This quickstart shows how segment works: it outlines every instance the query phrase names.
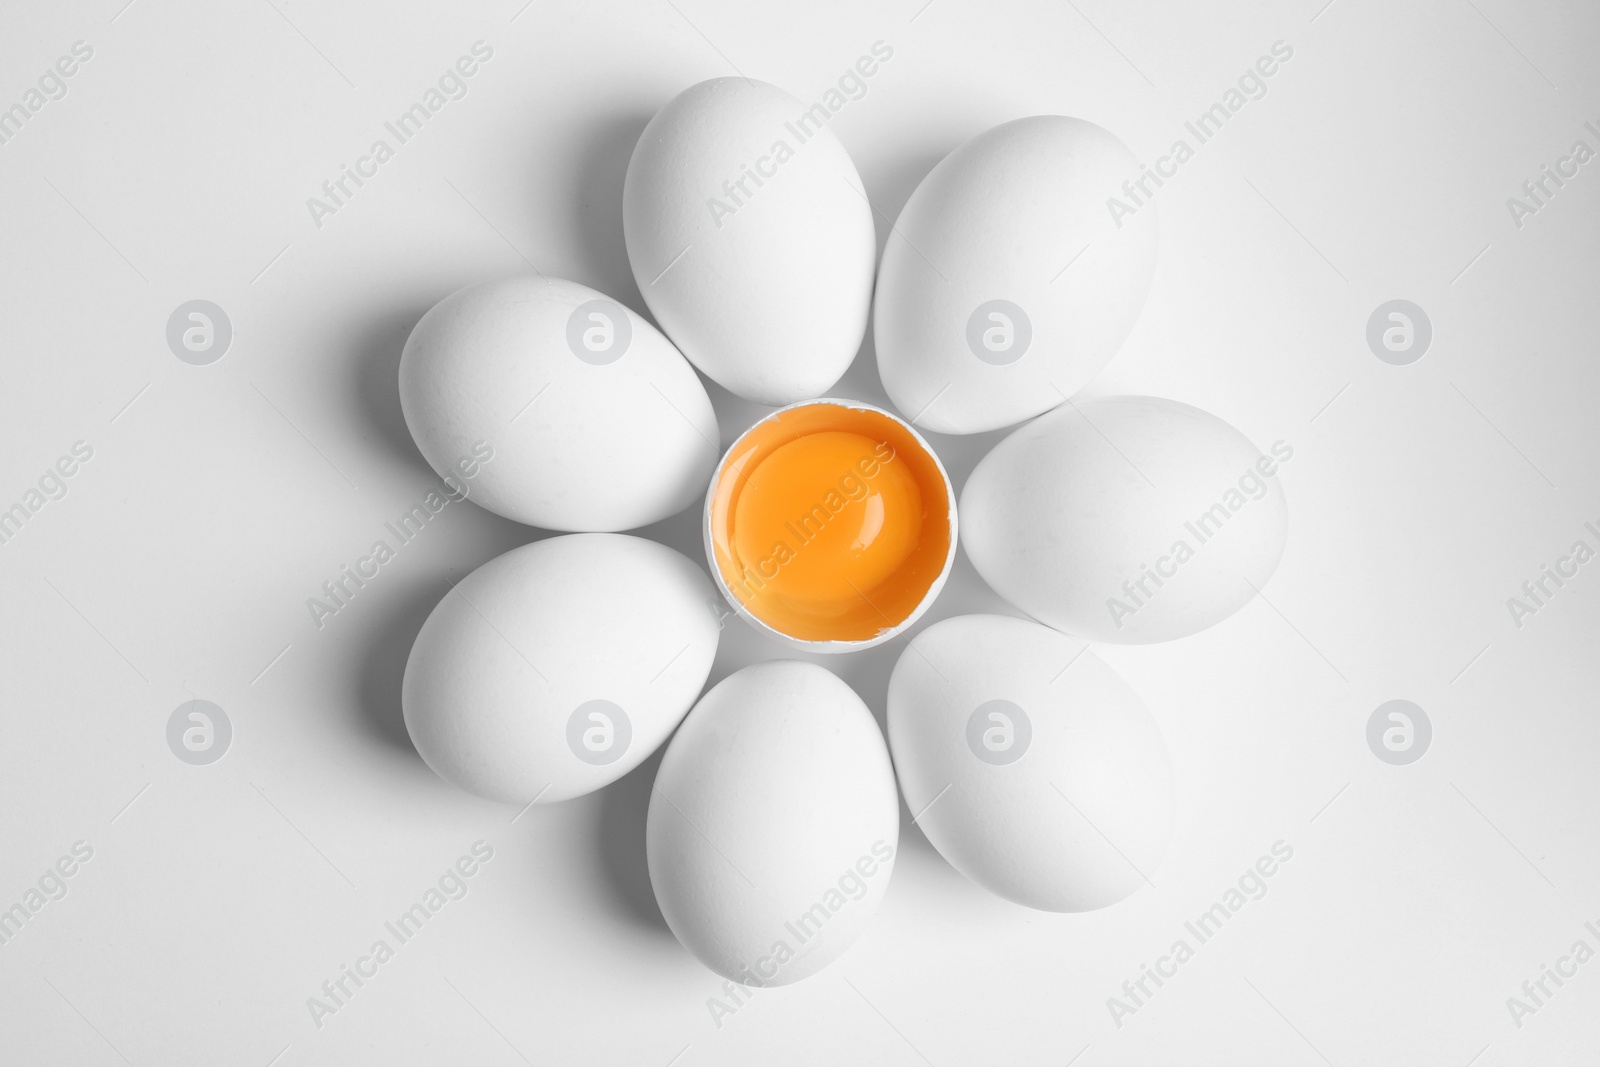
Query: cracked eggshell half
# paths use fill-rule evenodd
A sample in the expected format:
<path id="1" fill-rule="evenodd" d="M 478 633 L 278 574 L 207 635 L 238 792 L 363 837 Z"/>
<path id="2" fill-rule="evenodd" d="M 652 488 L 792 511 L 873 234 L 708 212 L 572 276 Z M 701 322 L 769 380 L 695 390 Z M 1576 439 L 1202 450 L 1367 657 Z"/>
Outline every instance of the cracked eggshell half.
<path id="1" fill-rule="evenodd" d="M 822 399 L 789 406 L 760 420 L 732 444 L 712 475 L 704 515 L 705 547 L 715 583 L 736 612 L 754 628 L 801 652 L 829 653 L 855 652 L 888 641 L 914 623 L 937 598 L 953 566 L 957 541 L 956 499 L 947 472 L 931 447 L 908 423 L 875 406 L 852 400 Z"/>
<path id="2" fill-rule="evenodd" d="M 777 660 L 746 667 L 718 683 L 696 705 L 672 739 L 658 771 L 647 817 L 647 857 L 651 883 L 665 920 L 681 944 L 716 973 L 750 986 L 786 985 L 815 973 L 843 954 L 864 930 L 887 889 L 897 848 L 899 808 L 888 750 L 874 717 L 852 689 L 828 670 L 810 663 Z"/>
<path id="3" fill-rule="evenodd" d="M 1287 508 L 1278 472 L 1295 450 L 1281 440 L 1264 453 L 1234 427 L 1206 411 L 1161 397 L 1113 396 L 1065 405 L 1021 427 L 997 444 L 970 474 L 961 497 L 964 548 L 978 573 L 1008 602 L 1045 624 L 1092 640 L 1113 643 L 1151 643 L 1188 636 L 1219 623 L 1252 599 L 1273 574 L 1287 543 Z"/>
<path id="4" fill-rule="evenodd" d="M 738 396 L 774 407 L 822 394 L 844 374 L 862 344 L 870 305 L 876 256 L 875 230 L 867 195 L 851 158 L 831 128 L 814 117 L 802 102 L 771 84 L 730 76 L 697 83 L 670 100 L 644 129 L 628 165 L 623 196 L 624 233 L 629 260 L 640 290 L 655 319 L 696 367 Z"/>
<path id="5" fill-rule="evenodd" d="M 891 675 L 887 698 L 889 736 L 902 794 L 930 842 L 962 874 L 1000 896 L 1033 909 L 1078 913 L 1108 906 L 1132 894 L 1153 875 L 1168 842 L 1174 815 L 1172 770 L 1161 731 L 1133 690 L 1112 668 L 1071 638 L 1038 623 L 1006 616 L 972 615 L 944 619 L 915 636 Z"/>
<path id="6" fill-rule="evenodd" d="M 480 283 L 451 294 L 427 312 L 412 331 L 402 354 L 399 374 L 401 403 L 406 422 L 425 459 L 449 485 L 492 512 L 528 524 L 558 531 L 618 531 L 646 525 L 678 513 L 699 497 L 717 456 L 718 426 L 708 395 L 693 369 L 654 326 L 616 301 L 576 282 L 525 276 Z"/>
<path id="7" fill-rule="evenodd" d="M 422 626 L 407 661 L 402 690 L 404 722 L 419 754 L 440 777 L 475 795 L 510 803 L 553 802 L 583 795 L 620 778 L 658 748 L 692 705 L 709 673 L 719 640 L 715 593 L 701 567 L 664 545 L 631 535 L 593 533 L 553 537 L 513 549 L 477 568 L 447 593 Z"/>
<path id="8" fill-rule="evenodd" d="M 874 337 L 880 377 L 890 398 L 920 429 L 964 435 L 1008 426 L 1059 405 L 1090 381 L 1116 353 L 1138 317 L 1155 272 L 1157 227 L 1153 203 L 1113 217 L 1107 199 L 1123 196 L 1123 183 L 1140 177 L 1140 166 L 1130 150 L 1110 132 L 1081 119 L 1039 115 L 1002 124 L 972 138 L 941 160 L 914 190 L 886 241 L 875 297 Z"/>

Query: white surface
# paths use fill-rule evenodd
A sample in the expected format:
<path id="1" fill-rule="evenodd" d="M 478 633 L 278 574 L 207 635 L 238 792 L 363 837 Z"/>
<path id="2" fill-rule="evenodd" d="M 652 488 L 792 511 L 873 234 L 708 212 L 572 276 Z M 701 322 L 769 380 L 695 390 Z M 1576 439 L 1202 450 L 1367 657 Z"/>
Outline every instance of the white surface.
<path id="1" fill-rule="evenodd" d="M 1600 920 L 1598 564 L 1590 562 L 1518 630 L 1504 602 L 1600 520 L 1594 331 L 1600 174 L 1590 162 L 1518 229 L 1505 201 L 1600 122 L 1600 13 L 1576 2 L 1292 3 L 761 5 L 667 2 L 321 6 L 114 0 L 87 6 L 8 5 L 0 38 L 0 104 L 10 104 L 80 38 L 95 54 L 0 152 L 1 504 L 16 500 L 79 439 L 94 455 L 0 552 L 1 902 L 15 901 L 79 839 L 94 855 L 0 953 L 3 1057 L 9 1064 L 664 1063 L 1123 1064 L 1580 1063 L 1600 1046 L 1600 962 L 1590 962 L 1518 1029 L 1505 1002 Z M 880 38 L 896 55 L 833 120 L 885 225 L 935 160 L 981 129 L 1024 114 L 1063 111 L 1103 125 L 1152 161 L 1280 38 L 1295 55 L 1159 192 L 1162 236 L 1156 279 L 1139 325 L 1094 388 L 1169 396 L 1213 411 L 1256 441 L 1288 440 L 1289 549 L 1263 600 L 1182 642 L 1098 650 L 1144 698 L 1171 745 L 1180 811 L 1155 884 L 1105 912 L 1055 917 L 1010 906 L 961 878 L 907 825 L 884 906 L 850 954 L 813 980 L 759 994 L 717 1029 L 706 1006 L 722 984 L 670 937 L 645 883 L 643 823 L 654 760 L 601 794 L 523 815 L 454 790 L 423 766 L 400 730 L 398 688 L 408 643 L 451 580 L 537 532 L 452 504 L 320 632 L 304 602 L 436 484 L 400 420 L 395 369 L 406 331 L 444 293 L 536 265 L 643 308 L 622 250 L 620 186 L 635 137 L 659 105 L 696 80 L 743 71 L 813 101 Z M 305 204 L 481 38 L 494 57 L 319 230 Z M 482 839 L 494 858 L 320 1030 L 305 1004 Z M 1281 839 L 1294 857 L 1119 1030 L 1105 1003 Z M 1371 710 L 1393 696 L 1417 701 L 1434 722 L 1433 750 L 1410 767 L 1379 763 L 1363 739 Z M 1424 306 L 1436 332 L 1428 355 L 1408 368 L 1380 363 L 1363 338 L 1372 309 L 1396 297 Z M 166 349 L 168 314 L 195 297 L 226 308 L 236 336 L 220 363 L 191 367 Z M 221 762 L 190 767 L 166 747 L 167 717 L 191 697 L 226 708 L 235 738 Z M 829 661 L 880 717 L 897 644 Z M 963 559 L 928 619 L 1001 606 Z M 711 681 L 775 649 L 730 621 Z M 995 436 L 935 442 L 959 485 Z M 883 403 L 869 347 L 846 376 L 847 391 Z M 714 390 L 725 441 L 761 411 Z M 697 552 L 697 508 L 648 532 Z"/>

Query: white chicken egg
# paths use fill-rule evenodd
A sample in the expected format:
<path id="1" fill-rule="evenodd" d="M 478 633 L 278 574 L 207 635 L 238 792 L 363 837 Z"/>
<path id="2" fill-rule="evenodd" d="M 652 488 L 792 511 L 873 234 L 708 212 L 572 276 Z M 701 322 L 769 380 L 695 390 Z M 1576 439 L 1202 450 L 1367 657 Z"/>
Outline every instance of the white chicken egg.
<path id="1" fill-rule="evenodd" d="M 715 685 L 696 705 L 670 743 L 658 773 L 648 813 L 647 848 L 650 878 L 664 918 L 681 943 L 707 967 L 733 980 L 752 986 L 784 985 L 809 976 L 841 955 L 861 933 L 887 889 L 897 845 L 899 814 L 892 765 L 877 722 L 853 690 L 827 670 L 809 663 L 777 661 L 748 666 Z"/>
<path id="2" fill-rule="evenodd" d="M 855 165 L 827 122 L 827 108 L 807 106 L 775 86 L 739 76 L 704 81 L 677 94 L 648 124 L 635 147 L 625 179 L 623 213 L 627 253 L 641 293 L 660 326 L 702 372 L 740 397 L 775 406 L 820 396 L 843 375 L 861 345 L 870 307 L 876 250 L 871 208 Z"/>
<path id="3" fill-rule="evenodd" d="M 1287 512 L 1278 472 L 1295 450 L 1280 440 L 1265 454 L 1228 423 L 1198 408 L 1162 398 L 1123 396 L 1075 402 L 1024 425 L 996 445 L 971 473 L 960 499 L 963 546 L 976 569 L 1003 598 L 1043 623 L 1096 641 L 1147 644 L 1187 636 L 1216 624 L 1250 601 L 1273 574 L 1287 542 Z"/>
<path id="4" fill-rule="evenodd" d="M 1122 184 L 1141 175 L 1136 158 L 1115 136 L 1086 120 L 1040 115 L 999 125 L 958 146 L 923 179 L 903 208 L 884 249 L 875 302 L 874 336 L 880 377 L 890 398 L 919 428 L 962 435 L 1004 427 L 1048 410 L 1077 392 L 1110 360 L 1132 328 L 1150 286 L 1156 262 L 1156 215 L 1152 203 L 1113 218 L 1107 198 L 1122 196 Z"/>
<path id="5" fill-rule="evenodd" d="M 554 802 L 591 792 L 623 776 L 656 749 L 682 718 L 703 687 L 719 642 L 716 595 L 700 566 L 662 544 L 629 535 L 596 533 L 553 537 L 514 549 L 476 568 L 442 599 L 425 622 L 411 650 L 403 679 L 402 702 L 407 730 L 424 761 L 447 781 L 474 794 L 511 803 Z"/>
<path id="6" fill-rule="evenodd" d="M 1173 785 L 1166 748 L 1158 727 L 1137 696 L 1115 671 L 1074 640 L 1037 623 L 1004 616 L 970 615 L 943 620 L 917 635 L 897 662 L 888 689 L 888 734 L 903 795 L 929 841 L 960 873 L 1009 900 L 1036 909 L 1071 913 L 1101 908 L 1127 897 L 1150 879 L 1166 847 L 1173 818 Z"/>
<path id="7" fill-rule="evenodd" d="M 692 368 L 657 329 L 618 302 L 575 282 L 537 277 L 518 277 L 473 285 L 444 298 L 423 316 L 406 342 L 400 365 L 400 399 L 407 424 L 426 461 L 455 489 L 497 514 L 535 526 L 564 531 L 617 531 L 650 524 L 682 510 L 702 495 L 718 453 L 719 429 L 708 395 Z"/>

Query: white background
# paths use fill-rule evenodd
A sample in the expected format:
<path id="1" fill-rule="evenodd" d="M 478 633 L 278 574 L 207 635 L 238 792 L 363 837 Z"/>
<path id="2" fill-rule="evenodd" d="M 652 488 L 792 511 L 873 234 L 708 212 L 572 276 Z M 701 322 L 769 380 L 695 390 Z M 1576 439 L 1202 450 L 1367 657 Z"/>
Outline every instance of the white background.
<path id="1" fill-rule="evenodd" d="M 1519 230 L 1505 200 L 1600 122 L 1600 11 L 1574 0 L 1306 0 L 1294 3 L 739 3 L 702 0 L 456 4 L 102 1 L 6 6 L 0 18 L 0 106 L 9 106 L 78 39 L 95 55 L 0 153 L 0 507 L 82 439 L 95 455 L 0 554 L 0 908 L 10 905 L 78 839 L 95 855 L 0 953 L 0 1059 L 7 1064 L 811 1063 L 968 1064 L 1539 1064 L 1590 1062 L 1600 1051 L 1600 961 L 1592 961 L 1518 1028 L 1505 1001 L 1600 921 L 1599 561 L 1517 629 L 1504 601 L 1600 520 L 1594 329 L 1600 162 L 1590 164 Z M 886 227 L 932 163 L 979 130 L 1030 113 L 1076 114 L 1109 128 L 1150 161 L 1279 39 L 1295 56 L 1160 193 L 1161 259 L 1142 319 L 1093 392 L 1152 392 L 1208 408 L 1261 444 L 1289 441 L 1290 546 L 1265 595 L 1213 630 L 1172 644 L 1101 650 L 1146 700 L 1169 740 L 1181 802 L 1172 844 L 1150 887 L 1097 914 L 1036 914 L 988 895 L 950 869 L 903 814 L 900 858 L 882 911 L 849 955 L 808 982 L 761 993 L 719 1028 L 706 1008 L 723 984 L 676 943 L 656 912 L 644 868 L 643 823 L 655 759 L 601 794 L 523 814 L 452 790 L 416 757 L 400 723 L 399 680 L 412 637 L 452 580 L 539 532 L 454 504 L 320 632 L 304 602 L 436 483 L 404 430 L 395 380 L 402 341 L 423 310 L 456 287 L 537 267 L 643 307 L 624 256 L 619 195 L 631 145 L 654 110 L 691 82 L 739 72 L 814 100 L 879 39 L 895 55 L 834 121 Z M 334 1017 L 315 1027 L 305 1003 L 478 838 L 496 849 L 464 900 L 450 904 Z M 495 52 L 469 86 L 319 230 L 304 203 L 480 38 Z M 1295 856 L 1139 1013 L 1116 1027 L 1105 1004 L 1279 839 Z M 233 749 L 208 768 L 181 764 L 164 741 L 168 715 L 193 697 L 219 703 L 234 723 Z M 1366 717 L 1395 696 L 1426 708 L 1436 737 L 1420 763 L 1392 768 L 1366 748 Z M 225 307 L 237 335 L 220 363 L 190 367 L 165 346 L 167 315 L 193 297 Z M 1396 297 L 1426 308 L 1436 339 L 1416 365 L 1381 364 L 1363 338 L 1371 310 Z M 830 662 L 879 714 L 899 643 Z M 929 619 L 1003 606 L 963 559 Z M 711 681 L 779 651 L 736 621 L 726 629 Z M 935 441 L 959 483 L 1000 434 Z M 869 342 L 838 392 L 882 400 Z M 761 412 L 713 388 L 725 443 Z M 692 512 L 647 531 L 699 557 Z"/>

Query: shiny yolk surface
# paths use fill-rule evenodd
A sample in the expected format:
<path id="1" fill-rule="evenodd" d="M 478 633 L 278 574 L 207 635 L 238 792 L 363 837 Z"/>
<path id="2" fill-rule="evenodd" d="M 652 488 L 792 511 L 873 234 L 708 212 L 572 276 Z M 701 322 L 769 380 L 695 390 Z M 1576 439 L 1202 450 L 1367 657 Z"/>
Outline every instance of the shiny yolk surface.
<path id="1" fill-rule="evenodd" d="M 709 518 L 713 561 L 726 585 L 753 616 L 782 633 L 807 641 L 865 641 L 908 618 L 943 572 L 952 537 L 948 484 L 936 461 L 906 424 L 880 411 L 825 401 L 785 410 L 756 425 L 729 450 L 714 479 Z"/>
<path id="2" fill-rule="evenodd" d="M 742 564 L 755 567 L 773 593 L 796 601 L 825 602 L 850 599 L 853 595 L 876 588 L 902 565 L 916 547 L 922 520 L 921 492 L 914 477 L 887 442 L 844 430 L 805 435 L 776 449 L 752 471 L 735 508 L 733 546 Z"/>

